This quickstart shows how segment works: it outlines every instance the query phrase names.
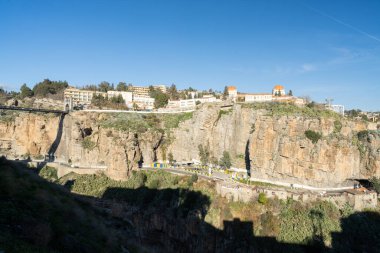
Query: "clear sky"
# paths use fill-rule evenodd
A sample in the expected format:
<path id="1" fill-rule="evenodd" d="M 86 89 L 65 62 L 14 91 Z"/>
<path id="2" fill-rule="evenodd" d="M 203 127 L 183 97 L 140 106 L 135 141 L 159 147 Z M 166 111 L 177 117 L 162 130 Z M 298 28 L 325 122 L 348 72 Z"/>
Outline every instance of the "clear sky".
<path id="1" fill-rule="evenodd" d="M 115 84 L 121 81 L 138 85 L 163 84 L 176 84 L 179 89 L 191 86 L 198 89 L 212 89 L 222 90 L 225 85 L 236 85 L 241 92 L 270 92 L 274 84 L 281 84 L 298 96 L 308 95 L 318 102 L 332 97 L 335 104 L 342 104 L 349 108 L 360 108 L 366 110 L 380 110 L 380 0 L 168 0 L 0 0 L 0 85 L 9 90 L 17 90 L 24 82 L 31 86 L 45 78 L 53 80 L 66 80 L 75 87 L 107 81 Z"/>

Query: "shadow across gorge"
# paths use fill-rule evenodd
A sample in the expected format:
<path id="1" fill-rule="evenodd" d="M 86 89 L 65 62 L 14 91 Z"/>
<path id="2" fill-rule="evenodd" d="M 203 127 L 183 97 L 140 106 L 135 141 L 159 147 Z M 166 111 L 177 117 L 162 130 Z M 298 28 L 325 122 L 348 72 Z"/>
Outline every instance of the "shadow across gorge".
<path id="1" fill-rule="evenodd" d="M 342 231 L 332 234 L 333 241 L 331 247 L 324 246 L 324 238 L 318 234 L 322 214 L 318 212 L 312 213 L 314 235 L 305 245 L 280 242 L 274 237 L 262 237 L 253 235 L 253 221 L 240 221 L 239 219 L 223 220 L 223 229 L 219 229 L 204 221 L 211 203 L 208 197 L 200 192 L 184 189 L 151 189 L 143 187 L 136 189 L 114 188 L 107 189 L 101 199 L 115 201 L 119 203 L 126 203 L 135 208 L 133 212 L 125 212 L 120 215 L 129 219 L 136 230 L 135 239 L 142 245 L 150 245 L 155 252 L 301 252 L 378 252 L 380 245 L 380 217 L 378 213 L 372 212 L 355 213 L 341 220 Z"/>

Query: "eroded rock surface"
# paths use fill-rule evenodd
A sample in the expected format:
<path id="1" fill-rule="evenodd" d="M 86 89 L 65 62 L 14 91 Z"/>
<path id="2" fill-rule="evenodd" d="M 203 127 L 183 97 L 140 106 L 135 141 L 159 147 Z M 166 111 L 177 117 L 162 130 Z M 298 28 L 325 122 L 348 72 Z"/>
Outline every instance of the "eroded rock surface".
<path id="1" fill-rule="evenodd" d="M 266 178 L 318 186 L 340 186 L 348 179 L 380 176 L 380 138 L 378 132 L 374 131 L 365 132 L 369 128 L 369 123 L 352 121 L 343 118 L 323 117 L 319 118 L 293 115 L 283 116 L 273 116 L 263 109 L 257 110 L 236 105 L 232 108 L 222 108 L 216 105 L 204 105 L 194 113 L 192 118 L 180 123 L 178 127 L 163 131 L 154 128 L 143 131 L 139 129 L 130 130 L 121 128 L 105 127 L 102 123 L 109 115 L 94 113 L 76 112 L 66 116 L 64 120 L 62 136 L 56 154 L 57 160 L 82 167 L 107 166 L 107 174 L 114 179 L 126 179 L 133 169 L 137 168 L 139 163 L 149 164 L 154 161 L 167 159 L 170 152 L 177 161 L 199 160 L 198 146 L 202 145 L 210 150 L 210 158 L 216 160 L 220 158 L 224 151 L 228 151 L 233 161 L 233 167 L 250 168 L 252 177 Z M 25 155 L 38 156 L 45 155 L 57 135 L 59 116 L 21 113 L 12 120 L 0 120 L 0 153 L 15 157 Z M 306 129 L 321 133 L 323 137 L 315 144 L 305 136 Z M 364 136 L 358 139 L 358 133 L 364 131 Z"/>

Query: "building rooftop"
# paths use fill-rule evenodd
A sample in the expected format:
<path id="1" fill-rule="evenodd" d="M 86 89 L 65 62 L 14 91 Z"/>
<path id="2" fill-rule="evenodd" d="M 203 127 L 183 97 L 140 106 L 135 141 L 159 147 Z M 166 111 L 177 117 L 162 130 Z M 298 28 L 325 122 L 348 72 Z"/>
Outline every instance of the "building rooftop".
<path id="1" fill-rule="evenodd" d="M 277 85 L 272 89 L 277 90 L 283 90 L 284 88 L 285 87 L 281 85 Z"/>

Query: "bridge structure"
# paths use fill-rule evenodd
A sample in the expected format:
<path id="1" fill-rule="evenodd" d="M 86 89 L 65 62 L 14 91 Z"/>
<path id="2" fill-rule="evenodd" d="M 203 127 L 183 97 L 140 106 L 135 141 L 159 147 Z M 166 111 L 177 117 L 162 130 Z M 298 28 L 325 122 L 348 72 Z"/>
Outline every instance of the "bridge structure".
<path id="1" fill-rule="evenodd" d="M 45 156 L 45 162 L 54 162 L 55 158 L 56 158 L 55 153 L 58 148 L 63 132 L 63 124 L 65 116 L 65 115 L 69 113 L 68 109 L 63 111 L 59 110 L 45 109 L 33 108 L 29 108 L 13 106 L 8 106 L 0 105 L 0 110 L 24 111 L 34 113 L 39 113 L 37 112 L 44 113 L 51 113 L 60 114 L 60 118 L 58 128 L 57 135 L 54 141 L 50 147 L 46 155 Z"/>
<path id="2" fill-rule="evenodd" d="M 35 112 L 50 113 L 65 114 L 69 113 L 69 111 L 65 110 L 55 110 L 49 109 L 31 108 L 22 107 L 12 106 L 8 106 L 0 105 L 0 110 L 11 110 L 18 111 Z"/>

